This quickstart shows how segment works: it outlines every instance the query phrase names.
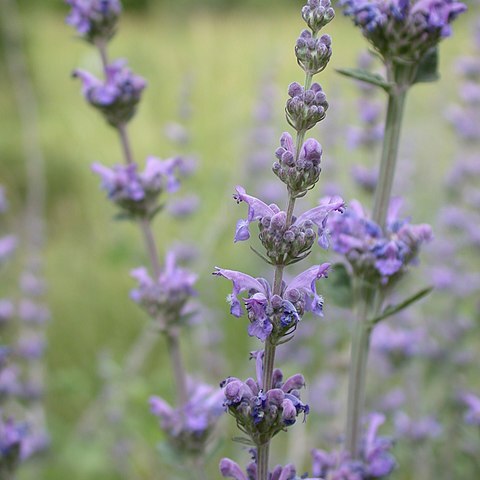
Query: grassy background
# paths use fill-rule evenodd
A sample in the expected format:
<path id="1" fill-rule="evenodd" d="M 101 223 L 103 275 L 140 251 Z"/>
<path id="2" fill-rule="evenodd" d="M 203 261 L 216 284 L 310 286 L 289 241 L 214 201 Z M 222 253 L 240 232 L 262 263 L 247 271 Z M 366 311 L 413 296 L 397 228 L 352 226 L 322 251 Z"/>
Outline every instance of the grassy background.
<path id="1" fill-rule="evenodd" d="M 62 18 L 65 12 L 23 8 L 28 59 L 39 105 L 41 138 L 47 162 L 48 189 L 46 271 L 49 287 L 48 302 L 53 314 L 48 333 L 46 405 L 53 443 L 50 455 L 22 471 L 20 479 L 120 479 L 106 447 L 111 440 L 102 414 L 96 428 L 86 438 L 74 427 L 103 386 L 99 369 L 99 352 L 111 354 L 114 376 L 129 394 L 114 393 L 112 403 L 125 401 L 126 427 L 119 426 L 118 436 L 126 431 L 136 444 L 128 460 L 131 478 L 178 478 L 161 466 L 154 446 L 160 437 L 158 428 L 147 407 L 148 394 L 162 392 L 166 398 L 172 398 L 171 378 L 164 344 L 161 338 L 137 377 L 126 381 L 121 374 L 122 359 L 148 321 L 127 296 L 133 284 L 127 272 L 145 261 L 140 237 L 134 225 L 112 221 L 113 209 L 105 200 L 88 166 L 95 160 L 111 165 L 121 159 L 116 135 L 82 100 L 79 82 L 70 78 L 71 71 L 78 66 L 99 72 L 99 61 L 94 51 L 76 38 Z M 293 44 L 303 25 L 297 8 L 282 8 L 257 11 L 245 9 L 218 13 L 198 10 L 191 15 L 153 5 L 147 14 L 125 14 L 111 48 L 111 57 L 126 57 L 134 70 L 148 79 L 149 86 L 131 130 L 135 156 L 140 161 L 150 154 L 166 158 L 176 152 L 163 133 L 164 123 L 176 118 L 181 84 L 186 75 L 192 76 L 192 150 L 200 157 L 199 170 L 184 184 L 184 191 L 194 191 L 202 199 L 200 213 L 183 223 L 162 216 L 154 226 L 161 249 L 183 238 L 193 239 L 202 254 L 197 264 L 199 299 L 208 306 L 212 321 L 189 332 L 185 350 L 190 371 L 202 371 L 198 361 L 206 328 L 221 331 L 225 337 L 216 347 L 224 360 L 215 365 L 208 380 L 216 382 L 228 375 L 242 376 L 248 373 L 247 353 L 254 345 L 245 334 L 245 321 L 230 318 L 224 300 L 229 284 L 213 279 L 210 274 L 215 264 L 260 275 L 258 262 L 252 256 L 247 245 L 233 245 L 231 241 L 235 222 L 245 212 L 229 200 L 235 184 L 244 182 L 248 189 L 249 175 L 245 165 L 249 150 L 248 135 L 254 106 L 265 72 L 271 72 L 279 92 L 276 108 L 278 137 L 286 126 L 282 113 L 288 82 L 303 80 L 293 54 Z M 459 52 L 468 52 L 470 12 L 455 25 L 455 38 L 442 45 L 441 79 L 437 84 L 416 86 L 409 100 L 404 135 L 404 155 L 414 159 L 413 181 L 418 187 L 410 201 L 413 220 L 421 222 L 432 220 L 442 188 L 441 181 L 455 153 L 455 143 L 443 117 L 445 107 L 456 97 L 456 85 L 452 65 Z M 345 147 L 346 125 L 356 122 L 355 90 L 350 81 L 335 74 L 334 69 L 352 65 L 365 43 L 349 22 L 339 16 L 328 29 L 334 41 L 334 55 L 327 71 L 319 77 L 331 103 L 330 117 L 317 132 L 325 150 L 324 172 L 335 171 L 347 199 L 356 196 L 348 179 L 349 166 L 362 158 Z M 0 180 L 7 188 L 15 212 L 21 210 L 25 189 L 24 162 L 20 148 L 20 125 L 4 65 L 0 66 Z M 220 455 L 233 450 L 230 442 L 226 440 L 212 458 L 212 473 Z M 18 216 L 11 219 L 13 224 L 21 222 Z"/>

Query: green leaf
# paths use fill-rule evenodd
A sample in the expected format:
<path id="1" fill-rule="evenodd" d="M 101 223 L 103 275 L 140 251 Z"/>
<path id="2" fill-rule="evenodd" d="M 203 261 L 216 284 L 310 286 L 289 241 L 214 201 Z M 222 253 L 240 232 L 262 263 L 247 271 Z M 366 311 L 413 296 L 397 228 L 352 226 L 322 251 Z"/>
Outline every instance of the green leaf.
<path id="1" fill-rule="evenodd" d="M 233 437 L 232 440 L 233 442 L 243 444 L 241 445 L 250 446 L 248 447 L 254 446 L 254 443 L 250 439 L 243 437 Z"/>
<path id="2" fill-rule="evenodd" d="M 420 63 L 413 83 L 425 83 L 437 81 L 440 77 L 438 71 L 438 47 L 434 47 L 428 51 Z"/>
<path id="3" fill-rule="evenodd" d="M 254 248 L 251 246 L 250 245 L 250 249 L 256 254 L 263 260 L 267 263 L 271 265 L 275 265 L 272 262 Z"/>
<path id="4" fill-rule="evenodd" d="M 394 84 L 390 83 L 384 78 L 381 75 L 370 72 L 366 70 L 354 68 L 347 69 L 336 69 L 336 71 L 342 75 L 364 82 L 377 86 L 382 88 L 388 93 L 393 85 Z"/>
<path id="5" fill-rule="evenodd" d="M 382 320 L 403 310 L 426 296 L 435 288 L 431 286 L 421 290 L 415 294 L 409 297 L 400 303 L 395 305 L 388 305 L 381 314 L 370 321 L 370 324 L 373 326 L 378 323 Z"/>
<path id="6" fill-rule="evenodd" d="M 344 265 L 340 263 L 337 263 L 332 266 L 328 274 L 328 279 L 322 283 L 322 293 L 328 303 L 330 302 L 337 306 L 345 308 L 350 308 L 353 304 L 353 290 L 351 278 L 349 273 Z"/>

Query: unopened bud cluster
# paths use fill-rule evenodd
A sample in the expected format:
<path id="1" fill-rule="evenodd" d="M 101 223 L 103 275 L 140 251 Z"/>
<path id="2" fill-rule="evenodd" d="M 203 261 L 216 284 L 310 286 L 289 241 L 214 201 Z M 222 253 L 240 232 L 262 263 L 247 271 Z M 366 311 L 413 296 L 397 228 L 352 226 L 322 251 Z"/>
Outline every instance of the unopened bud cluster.
<path id="1" fill-rule="evenodd" d="M 275 153 L 278 161 L 273 164 L 273 172 L 286 184 L 291 195 L 295 198 L 305 195 L 308 190 L 314 187 L 318 180 L 321 172 L 322 146 L 316 140 L 312 139 L 306 140 L 297 154 L 291 135 L 285 132 L 280 139 L 280 146 Z"/>
<path id="2" fill-rule="evenodd" d="M 290 97 L 286 103 L 286 115 L 288 123 L 298 132 L 305 132 L 313 127 L 326 117 L 326 112 L 329 106 L 321 86 L 317 83 L 312 84 L 310 88 L 306 89 L 298 83 L 294 82 L 289 87 L 288 94 Z"/>
<path id="3" fill-rule="evenodd" d="M 274 436 L 296 422 L 297 416 L 301 414 L 307 415 L 309 411 L 308 405 L 301 403 L 299 389 L 305 386 L 305 381 L 303 375 L 297 374 L 289 378 L 284 383 L 282 371 L 277 369 L 273 372 L 272 389 L 262 389 L 258 382 L 249 377 L 245 382 L 233 377 L 227 378 L 221 385 L 224 389 L 225 400 L 224 404 L 228 410 L 235 418 L 240 429 L 258 446 L 266 444 Z"/>
<path id="4" fill-rule="evenodd" d="M 331 0 L 308 0 L 307 4 L 302 9 L 302 17 L 315 35 L 335 17 L 335 12 L 331 5 Z"/>
<path id="5" fill-rule="evenodd" d="M 287 265 L 302 258 L 305 254 L 309 252 L 315 241 L 316 235 L 313 229 L 314 225 L 310 220 L 301 225 L 292 225 L 287 228 L 286 222 L 287 218 L 285 212 L 281 211 L 271 217 L 263 217 L 259 223 L 259 237 L 266 251 L 266 253 L 274 265 Z"/>
<path id="6" fill-rule="evenodd" d="M 331 37 L 328 35 L 323 35 L 319 38 L 314 37 L 309 30 L 304 30 L 296 41 L 295 52 L 298 64 L 302 67 L 305 72 L 313 75 L 319 73 L 325 69 L 329 61 L 332 54 L 331 43 Z"/>

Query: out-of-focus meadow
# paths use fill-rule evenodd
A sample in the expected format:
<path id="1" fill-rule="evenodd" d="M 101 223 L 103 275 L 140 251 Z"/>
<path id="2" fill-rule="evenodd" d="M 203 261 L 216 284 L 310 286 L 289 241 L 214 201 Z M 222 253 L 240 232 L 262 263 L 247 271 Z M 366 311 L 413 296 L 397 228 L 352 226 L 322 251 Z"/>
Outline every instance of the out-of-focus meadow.
<path id="1" fill-rule="evenodd" d="M 121 161 L 117 137 L 98 114 L 84 104 L 79 81 L 71 78 L 72 70 L 80 66 L 100 73 L 99 57 L 64 24 L 65 8 L 49 9 L 23 2 L 22 13 L 26 52 L 39 110 L 39 125 L 47 178 L 47 240 L 45 252 L 48 304 L 53 314 L 47 334 L 45 402 L 52 442 L 50 451 L 21 469 L 19 479 L 69 480 L 126 478 L 117 472 L 118 463 L 126 463 L 130 479 L 176 479 L 156 446 L 162 438 L 155 418 L 148 411 L 148 397 L 154 392 L 170 399 L 173 395 L 170 367 L 161 337 L 133 375 L 124 375 L 126 356 L 132 361 L 131 349 L 150 321 L 128 297 L 133 284 L 128 271 L 146 262 L 139 233 L 132 223 L 114 221 L 114 208 L 107 202 L 89 165 L 96 160 L 109 165 Z M 187 150 L 198 157 L 198 170 L 182 184 L 181 193 L 194 192 L 201 200 L 198 213 L 182 221 L 161 214 L 154 226 L 161 250 L 176 243 L 187 243 L 200 254 L 190 267 L 198 272 L 198 300 L 205 306 L 206 318 L 190 328 L 183 348 L 190 371 L 214 384 L 229 375 L 247 377 L 253 367 L 245 360 L 257 344 L 246 335 L 246 320 L 231 318 L 225 300 L 230 285 L 211 276 L 215 265 L 261 275 L 264 269 L 247 244 L 232 244 L 235 221 L 245 215 L 245 208 L 231 200 L 235 184 L 249 185 L 257 174 L 251 166 L 253 110 L 266 80 L 274 85 L 276 139 L 287 128 L 283 113 L 288 83 L 301 79 L 292 48 L 302 26 L 298 1 L 289 5 L 221 10 L 196 8 L 192 11 L 151 5 L 147 11 L 127 8 L 111 47 L 111 57 L 128 57 L 131 68 L 149 81 L 136 118 L 129 128 L 138 161 L 151 154 L 166 158 L 178 152 L 165 133 L 165 125 L 179 118 L 179 101 L 187 83 L 191 115 L 187 126 L 192 138 Z M 409 165 L 400 181 L 409 191 L 406 211 L 417 223 L 433 222 L 440 205 L 446 201 L 443 183 L 459 145 L 444 116 L 448 106 L 456 101 L 457 83 L 453 65 L 457 56 L 471 51 L 470 24 L 477 13 L 474 8 L 454 25 L 454 37 L 441 45 L 441 80 L 432 86 L 420 84 L 413 89 L 407 106 L 401 160 Z M 347 201 L 363 195 L 350 179 L 351 165 L 362 162 L 372 166 L 376 160 L 346 147 L 347 126 L 359 123 L 354 82 L 337 75 L 334 69 L 353 66 L 367 44 L 347 20 L 338 15 L 328 28 L 335 49 L 329 68 L 319 77 L 330 102 L 328 117 L 314 133 L 324 147 L 323 173 L 313 202 L 320 197 L 327 181 L 335 180 Z M 21 127 L 4 59 L 0 56 L 0 181 L 5 187 L 11 204 L 10 219 L 12 229 L 21 232 L 25 188 L 25 163 L 21 148 Z M 341 311 L 330 309 L 327 296 L 325 320 L 307 318 L 305 322 L 315 324 L 311 337 L 313 361 L 306 373 L 307 379 L 333 363 L 323 356 L 325 337 L 347 327 Z M 318 440 L 329 432 L 311 431 L 320 426 L 313 413 L 306 425 L 295 425 L 289 447 L 276 440 L 275 459 L 283 462 L 287 450 L 308 465 L 308 452 L 311 447 L 302 429 Z M 209 478 L 217 478 L 216 467 L 220 456 L 242 450 L 229 440 L 235 433 L 232 418 L 222 420 L 220 447 L 211 454 Z M 433 478 L 411 467 L 415 446 L 400 444 L 398 479 Z M 17 260 L 1 278 L 11 283 L 1 289 L 12 291 L 23 252 L 20 248 Z M 339 371 L 346 375 L 347 344 L 340 345 L 336 360 Z M 450 442 L 447 432 L 422 455 L 432 464 L 438 444 Z M 295 373 L 299 365 L 294 357 L 282 363 L 286 373 Z M 117 439 L 130 443 L 124 454 L 111 452 Z M 333 423 L 341 430 L 343 422 L 342 407 Z M 436 383 L 426 401 L 435 405 Z M 315 254 L 323 262 L 331 258 L 330 253 Z M 109 378 L 110 390 L 104 392 L 105 377 Z M 310 404 L 323 399 L 310 397 Z M 436 293 L 428 301 L 439 301 Z"/>

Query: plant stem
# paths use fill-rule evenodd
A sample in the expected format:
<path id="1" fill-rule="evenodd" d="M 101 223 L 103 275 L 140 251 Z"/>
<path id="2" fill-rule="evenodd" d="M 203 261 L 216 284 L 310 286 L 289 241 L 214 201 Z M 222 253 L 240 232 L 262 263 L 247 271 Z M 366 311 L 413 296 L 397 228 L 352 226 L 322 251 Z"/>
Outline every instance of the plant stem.
<path id="1" fill-rule="evenodd" d="M 173 368 L 175 380 L 175 384 L 177 393 L 177 400 L 180 406 L 185 406 L 188 399 L 186 374 L 181 353 L 179 340 L 177 331 L 173 331 L 171 329 L 165 332 L 165 335 L 169 352 L 170 358 Z"/>
<path id="2" fill-rule="evenodd" d="M 407 90 L 401 89 L 400 91 L 390 93 L 388 101 L 387 116 L 385 125 L 383 146 L 379 176 L 378 183 L 375 193 L 375 198 L 372 216 L 372 220 L 384 229 L 386 221 L 391 195 L 398 152 L 400 133 Z"/>
<path id="3" fill-rule="evenodd" d="M 270 442 L 262 445 L 257 446 L 257 480 L 268 480 L 268 466 L 269 460 Z"/>
<path id="4" fill-rule="evenodd" d="M 361 420 L 365 395 L 366 371 L 368 357 L 369 341 L 370 334 L 366 322 L 370 309 L 370 305 L 373 293 L 370 289 L 363 288 L 357 286 L 355 323 L 351 349 L 349 376 L 347 408 L 347 419 L 345 447 L 353 458 L 357 458 L 360 440 Z"/>
<path id="5" fill-rule="evenodd" d="M 174 376 L 177 394 L 177 400 L 180 406 L 184 406 L 188 399 L 187 378 L 182 359 L 177 331 L 171 328 L 166 328 L 164 332 L 166 338 L 170 359 L 174 372 Z M 140 227 L 143 235 L 152 270 L 156 281 L 161 273 L 161 268 L 158 256 L 158 252 L 150 220 L 144 218 L 140 223 Z M 118 126 L 118 132 L 125 164 L 134 164 L 134 159 L 128 134 L 126 124 L 122 124 Z M 105 77 L 107 77 L 108 55 L 105 42 L 98 42 L 96 46 L 99 50 Z"/>
<path id="6" fill-rule="evenodd" d="M 379 289 L 375 290 L 368 286 L 360 279 L 361 284 L 357 290 L 355 324 L 351 350 L 347 407 L 347 418 L 345 448 L 352 458 L 358 458 L 360 452 L 361 420 L 364 408 L 367 367 L 371 329 L 368 320 L 378 314 L 382 304 L 383 296 Z M 384 230 L 390 201 L 398 152 L 400 134 L 407 89 L 404 85 L 400 84 L 393 88 L 389 95 L 379 178 L 376 190 L 372 216 L 372 220 Z"/>

